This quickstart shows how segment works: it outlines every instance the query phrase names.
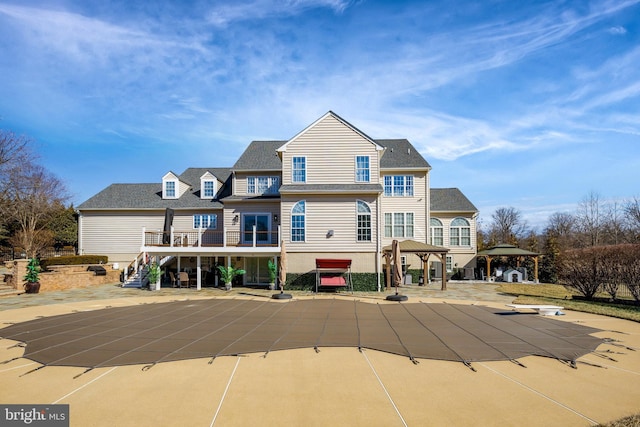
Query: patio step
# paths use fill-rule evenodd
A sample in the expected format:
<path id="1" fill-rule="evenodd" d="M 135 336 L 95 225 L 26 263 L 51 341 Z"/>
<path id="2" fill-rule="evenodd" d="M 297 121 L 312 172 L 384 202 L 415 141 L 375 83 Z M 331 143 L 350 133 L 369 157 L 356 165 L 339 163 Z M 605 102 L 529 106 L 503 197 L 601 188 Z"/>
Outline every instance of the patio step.
<path id="1" fill-rule="evenodd" d="M 0 284 L 0 297 L 5 296 L 17 295 L 23 293 L 24 291 L 19 289 L 15 289 L 12 287 L 4 284 Z"/>

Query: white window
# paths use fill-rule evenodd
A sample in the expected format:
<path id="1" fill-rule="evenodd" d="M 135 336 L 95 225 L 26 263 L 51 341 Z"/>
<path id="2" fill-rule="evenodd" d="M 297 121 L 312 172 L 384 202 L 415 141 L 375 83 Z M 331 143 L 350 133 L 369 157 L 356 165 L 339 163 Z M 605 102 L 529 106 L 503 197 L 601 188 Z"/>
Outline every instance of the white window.
<path id="1" fill-rule="evenodd" d="M 193 214 L 193 229 L 199 229 L 201 228 L 206 229 L 217 229 L 217 214 Z"/>
<path id="2" fill-rule="evenodd" d="M 270 194 L 277 194 L 279 190 L 280 184 L 280 180 L 278 176 L 273 176 L 271 177 L 270 178 L 270 183 L 269 188 L 267 192 Z"/>
<path id="3" fill-rule="evenodd" d="M 202 182 L 202 189 L 201 187 L 202 194 L 202 198 L 214 198 L 215 194 L 215 182 L 211 180 L 207 180 Z"/>
<path id="4" fill-rule="evenodd" d="M 363 201 L 357 201 L 357 241 L 371 241 L 372 237 L 371 216 L 371 210 L 369 206 Z"/>
<path id="5" fill-rule="evenodd" d="M 247 194 L 277 194 L 279 187 L 279 177 L 275 176 L 248 176 L 247 179 Z"/>
<path id="6" fill-rule="evenodd" d="M 414 237 L 414 213 L 385 213 L 385 223 L 384 227 L 385 231 L 385 237 Z"/>
<path id="7" fill-rule="evenodd" d="M 450 229 L 450 246 L 471 246 L 471 232 L 469 223 L 466 219 L 462 218 L 456 218 L 451 222 Z"/>
<path id="8" fill-rule="evenodd" d="M 356 182 L 370 182 L 370 160 L 369 156 L 356 156 Z"/>
<path id="9" fill-rule="evenodd" d="M 388 175 L 384 177 L 384 196 L 389 197 L 412 197 L 414 194 L 413 175 Z"/>
<path id="10" fill-rule="evenodd" d="M 440 220 L 435 218 L 430 218 L 430 227 L 431 245 L 442 246 L 444 245 L 443 230 L 443 225 Z"/>
<path id="11" fill-rule="evenodd" d="M 449 272 L 453 272 L 453 257 L 451 256 L 446 256 L 446 271 Z"/>
<path id="12" fill-rule="evenodd" d="M 301 242 L 305 241 L 305 227 L 306 205 L 305 201 L 299 201 L 294 205 L 292 209 L 291 222 L 291 242 Z"/>
<path id="13" fill-rule="evenodd" d="M 176 182 L 174 181 L 165 181 L 164 186 L 164 198 L 170 199 L 172 198 L 176 198 Z"/>
<path id="14" fill-rule="evenodd" d="M 306 157 L 292 157 L 292 182 L 297 183 L 306 183 Z"/>

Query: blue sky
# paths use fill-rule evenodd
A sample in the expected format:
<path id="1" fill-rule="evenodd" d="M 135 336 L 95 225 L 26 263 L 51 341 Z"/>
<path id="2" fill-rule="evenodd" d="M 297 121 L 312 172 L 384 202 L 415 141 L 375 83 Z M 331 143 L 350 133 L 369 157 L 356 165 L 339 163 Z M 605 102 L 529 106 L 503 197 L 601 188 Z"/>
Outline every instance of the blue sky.
<path id="1" fill-rule="evenodd" d="M 516 207 L 531 225 L 542 227 L 552 212 L 572 212 L 590 191 L 614 201 L 640 196 L 640 0 L 518 1 L 376 1 L 320 0 L 176 1 L 0 0 L 0 127 L 29 135 L 36 140 L 42 163 L 66 183 L 76 206 L 113 182 L 158 182 L 169 169 L 178 173 L 189 167 L 230 167 L 252 139 L 288 139 L 331 109 L 373 138 L 408 138 L 432 165 L 431 187 L 459 187 L 479 209 L 485 224 L 497 207 Z"/>

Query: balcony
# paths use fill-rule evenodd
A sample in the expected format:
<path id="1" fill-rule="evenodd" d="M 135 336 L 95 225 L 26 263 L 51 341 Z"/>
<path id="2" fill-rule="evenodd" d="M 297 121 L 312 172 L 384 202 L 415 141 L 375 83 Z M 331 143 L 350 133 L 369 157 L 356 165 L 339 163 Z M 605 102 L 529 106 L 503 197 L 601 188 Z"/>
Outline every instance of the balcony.
<path id="1" fill-rule="evenodd" d="M 260 249 L 266 249 L 270 251 L 279 250 L 280 234 L 280 229 L 268 231 L 260 231 L 254 226 L 251 231 L 229 230 L 216 230 L 204 229 L 183 231 L 171 229 L 170 234 L 161 230 L 148 231 L 143 227 L 142 242 L 142 252 L 166 252 L 168 248 L 174 252 L 219 252 L 225 250 L 248 252 L 253 248 Z"/>

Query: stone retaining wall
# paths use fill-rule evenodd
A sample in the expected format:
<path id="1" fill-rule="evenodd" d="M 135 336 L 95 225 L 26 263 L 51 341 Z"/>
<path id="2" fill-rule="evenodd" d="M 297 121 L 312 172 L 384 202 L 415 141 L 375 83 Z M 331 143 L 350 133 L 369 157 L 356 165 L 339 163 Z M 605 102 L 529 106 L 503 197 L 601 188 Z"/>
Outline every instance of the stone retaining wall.
<path id="1" fill-rule="evenodd" d="M 120 283 L 120 275 L 121 271 L 113 269 L 113 264 L 108 264 L 102 265 L 106 270 L 107 274 L 103 276 L 96 276 L 94 272 L 86 270 L 90 265 L 67 265 L 49 266 L 49 271 L 40 273 L 39 279 L 40 285 L 40 292 L 46 292 L 63 290 L 77 288 L 84 288 L 98 285 L 114 283 Z M 24 282 L 23 278 L 26 273 L 26 267 L 29 261 L 27 260 L 17 260 L 5 263 L 10 270 L 5 276 L 5 282 L 15 289 L 22 290 Z"/>

